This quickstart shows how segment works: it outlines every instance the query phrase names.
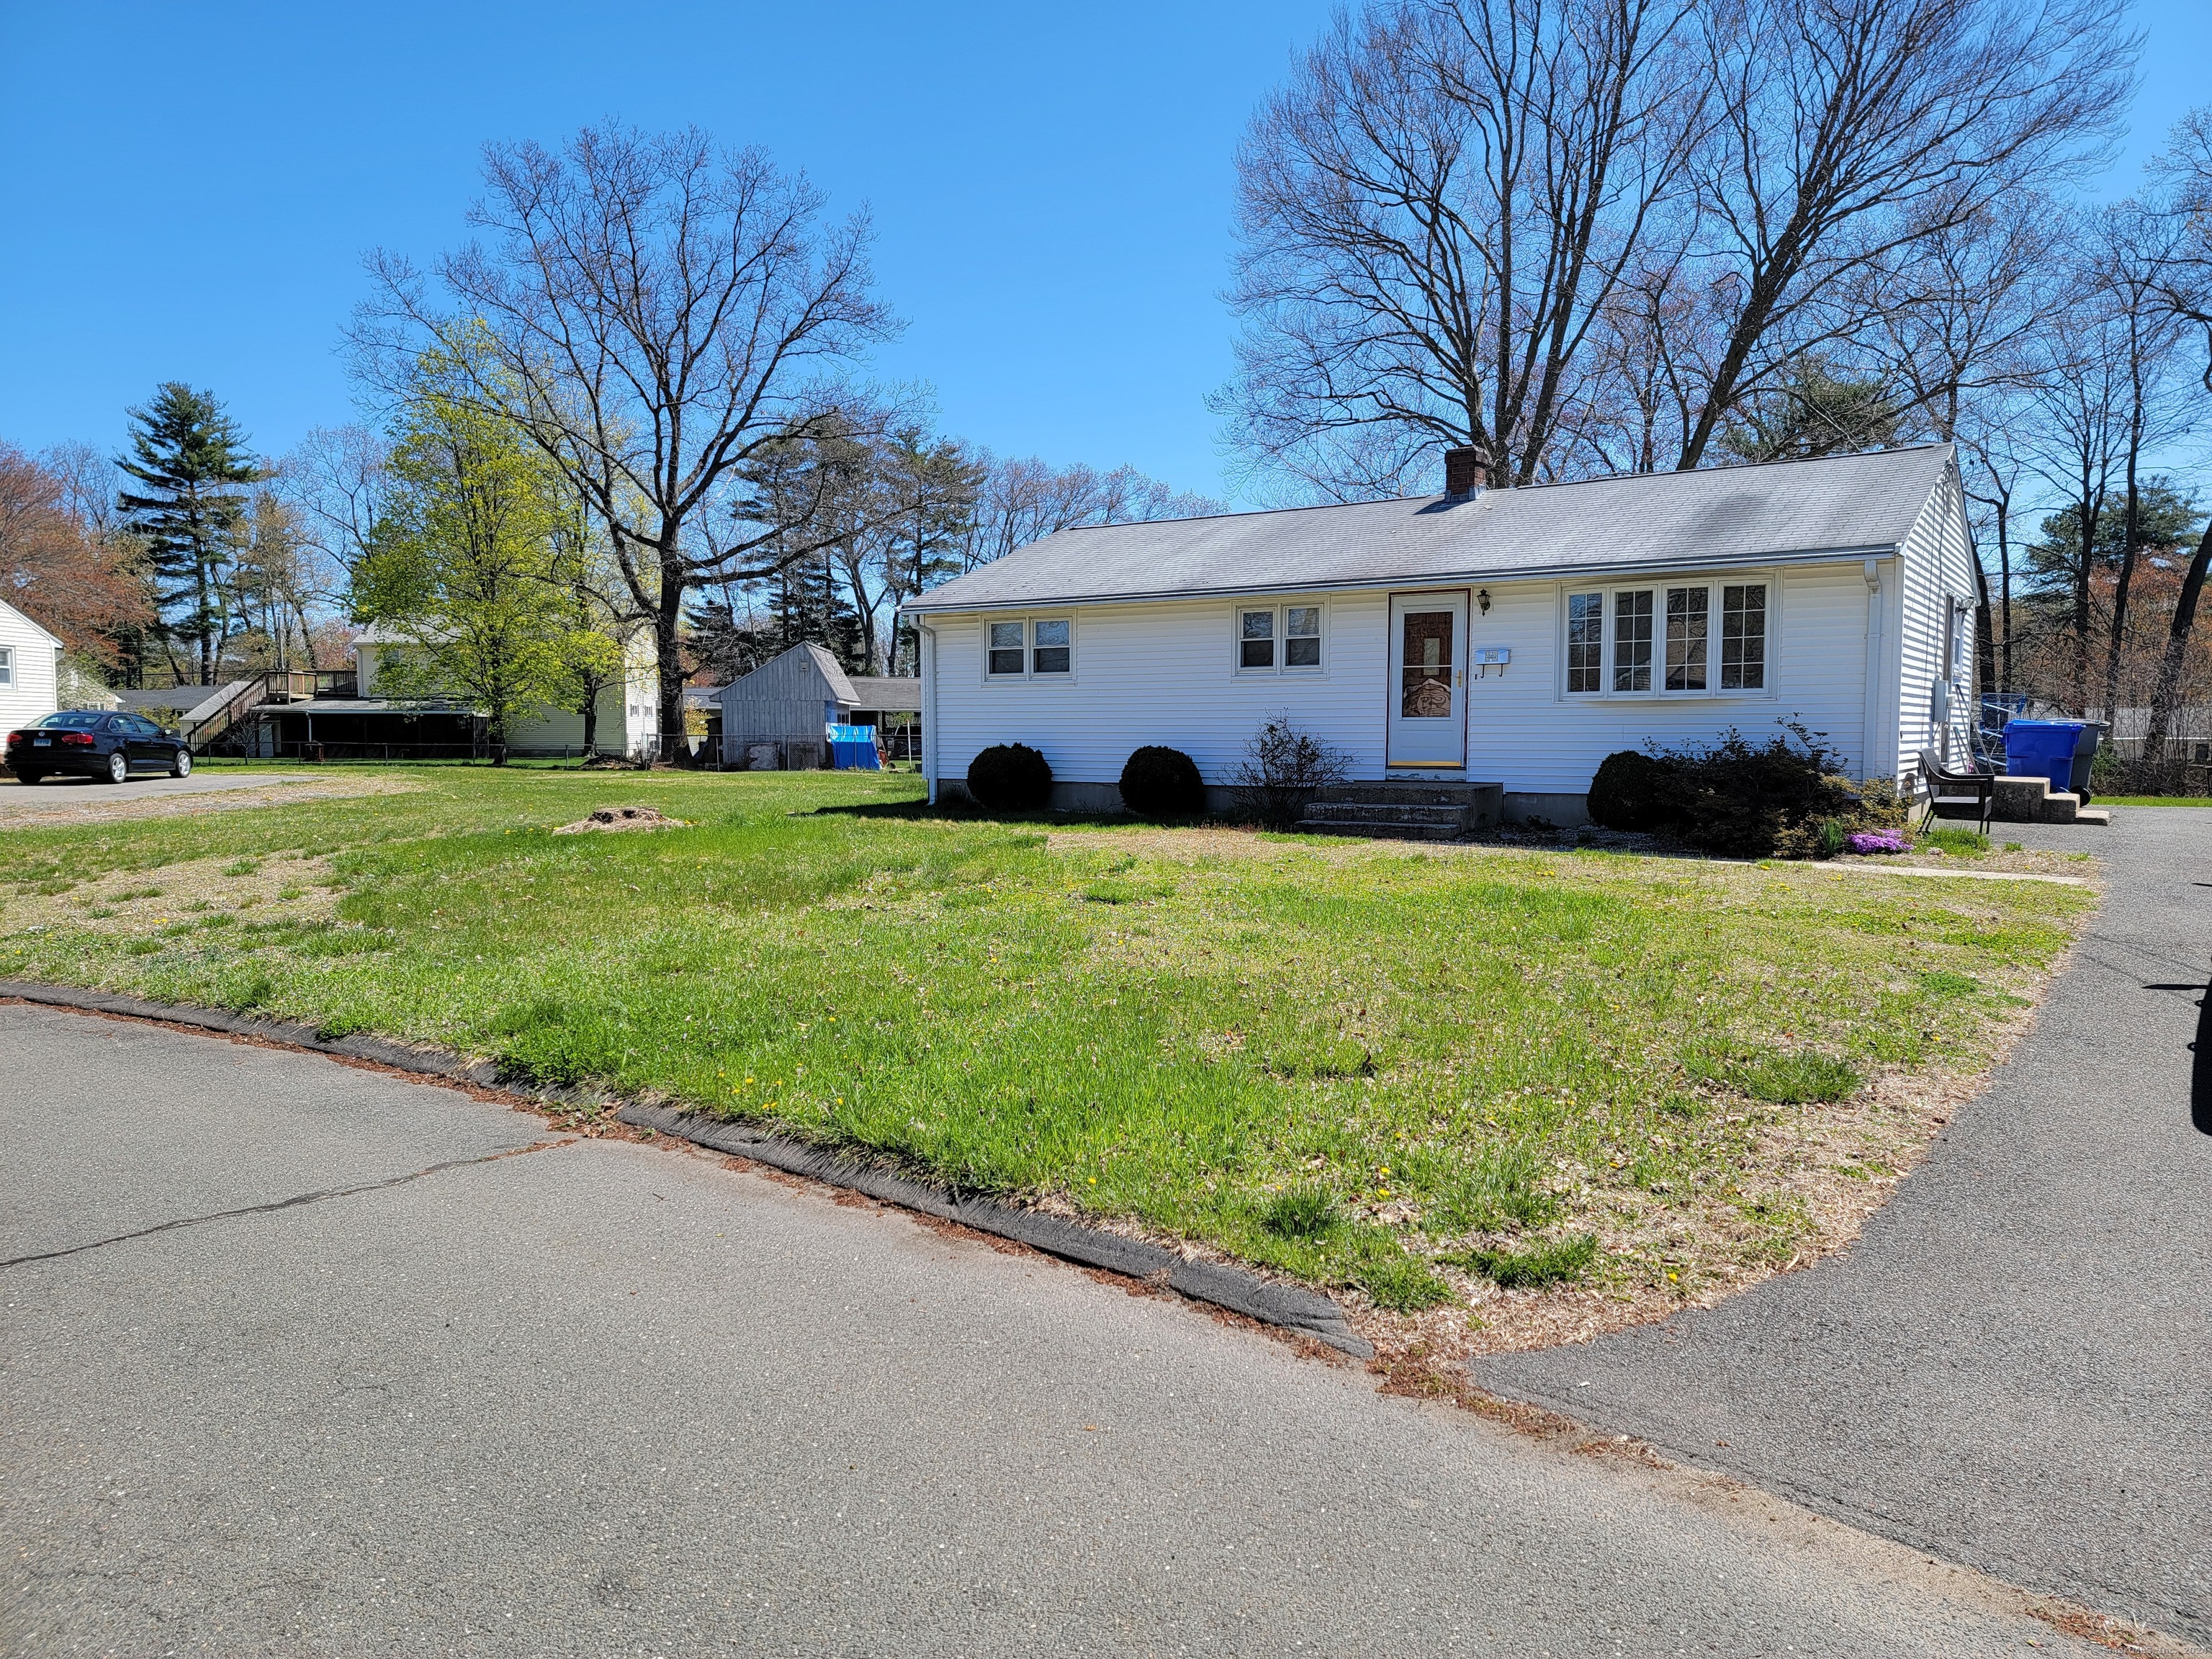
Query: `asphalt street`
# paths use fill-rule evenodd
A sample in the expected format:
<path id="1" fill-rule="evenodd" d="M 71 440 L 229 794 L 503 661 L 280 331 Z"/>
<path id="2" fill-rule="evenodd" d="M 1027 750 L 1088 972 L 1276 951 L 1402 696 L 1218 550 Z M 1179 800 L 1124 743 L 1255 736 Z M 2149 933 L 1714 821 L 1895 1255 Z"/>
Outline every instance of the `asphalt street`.
<path id="1" fill-rule="evenodd" d="M 1386 1397 L 1358 1364 L 1312 1358 L 1190 1306 L 686 1151 L 550 1136 L 535 1118 L 453 1091 L 219 1039 L 16 1005 L 0 1007 L 0 1123 L 9 1151 L 0 1222 L 0 1651 L 26 1655 L 1388 1654 L 1969 1656 L 2093 1651 L 2030 1617 L 2006 1587 L 1723 1480 L 1568 1451 L 1447 1406 Z"/>
<path id="2" fill-rule="evenodd" d="M 2110 891 L 2032 1030 L 1984 1095 L 1956 1114 L 1927 1159 L 1848 1252 L 1714 1308 L 1577 1347 L 1482 1359 L 1472 1370 L 1480 1385 L 1633 1434 L 1891 1538 L 2212 1644 L 2212 1039 L 2205 987 L 2212 959 L 2212 809 L 2119 809 L 2110 831 L 1998 826 L 2002 836 L 2103 854 Z"/>

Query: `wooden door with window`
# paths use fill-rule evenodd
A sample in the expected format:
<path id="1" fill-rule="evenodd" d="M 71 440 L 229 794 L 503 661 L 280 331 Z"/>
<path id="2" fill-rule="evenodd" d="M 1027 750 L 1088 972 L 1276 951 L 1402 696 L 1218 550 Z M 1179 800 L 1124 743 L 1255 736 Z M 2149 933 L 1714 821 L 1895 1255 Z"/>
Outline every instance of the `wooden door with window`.
<path id="1" fill-rule="evenodd" d="M 1391 602 L 1387 764 L 1390 770 L 1446 771 L 1464 769 L 1466 751 L 1465 658 L 1468 600 L 1464 589 L 1443 592 L 1393 595 Z"/>

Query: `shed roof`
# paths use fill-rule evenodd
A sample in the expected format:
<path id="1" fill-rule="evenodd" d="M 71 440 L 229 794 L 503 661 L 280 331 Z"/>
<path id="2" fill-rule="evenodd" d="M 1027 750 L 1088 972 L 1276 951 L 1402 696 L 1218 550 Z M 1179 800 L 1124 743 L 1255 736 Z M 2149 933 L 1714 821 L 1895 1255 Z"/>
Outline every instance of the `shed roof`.
<path id="1" fill-rule="evenodd" d="M 1952 446 L 1940 444 L 1863 454 L 1483 491 L 1468 497 L 1435 496 L 1075 529 L 1047 537 L 908 602 L 906 610 L 927 612 L 1073 602 L 1583 573 L 1698 564 L 1744 563 L 1814 555 L 1862 556 L 1891 550 L 1903 542 L 1953 462 Z"/>
<path id="2" fill-rule="evenodd" d="M 719 695 L 725 700 L 758 677 L 769 675 L 769 671 L 790 665 L 793 660 L 811 664 L 822 680 L 827 698 L 850 706 L 861 706 L 849 679 L 833 654 L 819 644 L 803 642 L 792 647 L 751 672 L 720 689 Z M 754 686 L 743 695 L 757 696 L 760 688 Z M 761 680 L 763 686 L 775 684 L 774 677 Z"/>
<path id="3" fill-rule="evenodd" d="M 922 708 L 920 678 L 851 676 L 848 681 L 854 693 L 854 707 L 876 711 L 913 712 Z"/>

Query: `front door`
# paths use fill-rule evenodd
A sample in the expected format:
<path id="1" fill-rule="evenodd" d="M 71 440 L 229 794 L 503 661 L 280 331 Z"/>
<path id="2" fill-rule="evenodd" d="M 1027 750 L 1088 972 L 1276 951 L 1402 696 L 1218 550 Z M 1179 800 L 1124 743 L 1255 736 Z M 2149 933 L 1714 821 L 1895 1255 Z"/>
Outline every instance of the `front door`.
<path id="1" fill-rule="evenodd" d="M 1393 595 L 1391 605 L 1391 660 L 1389 688 L 1388 766 L 1390 770 L 1445 771 L 1464 769 L 1466 729 L 1464 678 L 1468 599 L 1464 589 L 1443 592 Z"/>

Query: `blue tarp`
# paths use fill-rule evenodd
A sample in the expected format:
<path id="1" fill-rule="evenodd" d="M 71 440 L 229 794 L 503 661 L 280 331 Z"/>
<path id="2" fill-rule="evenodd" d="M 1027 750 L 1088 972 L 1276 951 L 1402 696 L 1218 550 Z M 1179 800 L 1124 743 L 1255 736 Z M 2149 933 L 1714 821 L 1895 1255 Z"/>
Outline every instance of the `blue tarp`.
<path id="1" fill-rule="evenodd" d="M 833 767 L 837 769 L 881 770 L 881 762 L 876 742 L 876 728 L 871 726 L 854 726 L 831 723 L 827 727 L 827 737 L 831 748 Z"/>

